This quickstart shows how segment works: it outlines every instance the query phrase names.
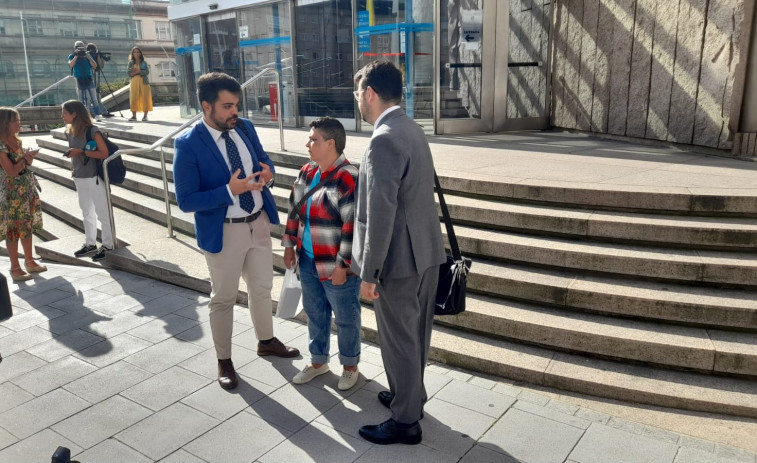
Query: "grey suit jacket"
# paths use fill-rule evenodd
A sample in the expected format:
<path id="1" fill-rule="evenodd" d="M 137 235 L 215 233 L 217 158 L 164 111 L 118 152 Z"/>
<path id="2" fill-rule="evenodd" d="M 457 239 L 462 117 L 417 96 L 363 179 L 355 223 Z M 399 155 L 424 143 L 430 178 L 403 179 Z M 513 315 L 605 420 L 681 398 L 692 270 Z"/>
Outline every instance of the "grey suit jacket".
<path id="1" fill-rule="evenodd" d="M 433 162 L 429 145 L 421 128 L 400 109 L 396 109 L 385 116 L 375 128 L 373 135 L 360 164 L 358 184 L 352 269 L 364 282 L 375 283 L 380 279 L 404 278 L 421 274 L 431 266 L 437 266 L 446 260 L 434 196 Z"/>

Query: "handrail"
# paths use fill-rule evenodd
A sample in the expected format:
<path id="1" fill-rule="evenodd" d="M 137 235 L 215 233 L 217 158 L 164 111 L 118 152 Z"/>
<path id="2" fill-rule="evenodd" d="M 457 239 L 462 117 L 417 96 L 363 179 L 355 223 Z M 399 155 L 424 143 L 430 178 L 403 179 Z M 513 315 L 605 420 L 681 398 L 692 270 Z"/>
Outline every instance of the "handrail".
<path id="1" fill-rule="evenodd" d="M 14 106 L 14 109 L 22 106 L 27 103 L 32 101 L 38 97 L 57 87 L 67 80 L 70 79 L 75 79 L 73 75 L 69 75 L 58 81 L 41 91 L 37 93 L 18 104 Z"/>
<path id="2" fill-rule="evenodd" d="M 199 113 L 176 129 L 161 138 L 147 148 L 119 149 L 103 161 L 103 169 L 105 178 L 106 196 L 114 247 L 117 247 L 116 231 L 110 187 L 110 183 L 107 166 L 112 160 L 125 154 L 147 154 L 159 148 L 164 190 L 164 199 L 166 210 L 168 237 L 174 238 L 168 186 L 166 162 L 163 147 L 165 143 L 192 125 L 203 116 L 203 113 Z M 273 68 L 266 68 L 261 71 L 249 79 L 241 85 L 242 90 L 246 89 L 254 82 L 266 74 L 274 74 L 276 78 L 279 106 L 283 100 L 283 91 L 281 87 L 281 77 L 279 72 Z M 281 151 L 285 151 L 283 127 L 283 118 L 279 107 L 278 116 L 278 122 L 280 134 L 280 139 Z"/>

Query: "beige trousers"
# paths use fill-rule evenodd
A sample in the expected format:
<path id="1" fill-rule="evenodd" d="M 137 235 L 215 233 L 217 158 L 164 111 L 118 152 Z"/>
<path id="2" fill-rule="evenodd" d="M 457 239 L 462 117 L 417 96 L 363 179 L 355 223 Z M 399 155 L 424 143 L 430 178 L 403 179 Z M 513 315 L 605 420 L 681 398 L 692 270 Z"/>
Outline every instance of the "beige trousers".
<path id="1" fill-rule="evenodd" d="M 272 307 L 271 295 L 273 275 L 273 263 L 270 230 L 270 221 L 265 211 L 252 223 L 223 223 L 223 246 L 221 252 L 217 253 L 204 252 L 209 270 L 212 288 L 210 304 L 210 324 L 218 360 L 231 358 L 233 319 L 234 308 L 238 291 L 240 274 L 247 284 L 248 292 L 248 305 L 256 335 L 259 340 L 266 340 L 273 337 Z"/>

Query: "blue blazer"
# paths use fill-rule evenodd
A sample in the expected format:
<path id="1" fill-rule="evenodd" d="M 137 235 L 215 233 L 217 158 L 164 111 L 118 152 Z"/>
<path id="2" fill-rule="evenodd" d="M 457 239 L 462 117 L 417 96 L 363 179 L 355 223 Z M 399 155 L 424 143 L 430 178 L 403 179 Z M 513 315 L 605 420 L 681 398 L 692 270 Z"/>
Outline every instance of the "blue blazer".
<path id="1" fill-rule="evenodd" d="M 221 252 L 223 239 L 223 225 L 228 206 L 234 204 L 226 187 L 232 177 L 227 164 L 211 135 L 203 123 L 198 123 L 191 129 L 175 139 L 174 146 L 173 176 L 177 201 L 180 209 L 185 212 L 193 212 L 195 219 L 195 232 L 198 245 L 201 249 L 213 253 Z M 274 173 L 274 165 L 263 149 L 252 123 L 248 119 L 239 118 L 237 125 L 245 124 L 249 138 L 239 127 L 235 128 L 252 155 L 253 173 L 261 170 L 260 163 L 266 163 Z M 263 208 L 269 217 L 271 224 L 279 224 L 277 208 L 272 194 L 267 187 L 261 192 L 264 201 Z"/>

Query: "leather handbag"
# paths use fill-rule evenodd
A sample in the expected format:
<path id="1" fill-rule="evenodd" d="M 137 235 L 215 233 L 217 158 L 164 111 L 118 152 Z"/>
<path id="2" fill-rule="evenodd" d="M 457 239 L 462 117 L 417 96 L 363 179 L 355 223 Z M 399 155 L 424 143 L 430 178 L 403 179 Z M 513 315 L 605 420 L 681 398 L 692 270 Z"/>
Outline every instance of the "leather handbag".
<path id="1" fill-rule="evenodd" d="M 435 309 L 435 315 L 456 315 L 464 311 L 467 285 L 467 276 L 470 270 L 472 263 L 471 259 L 462 256 L 457 242 L 452 223 L 446 204 L 438 177 L 434 171 L 435 183 L 449 242 L 451 255 L 447 254 L 447 261 L 440 266 Z"/>

